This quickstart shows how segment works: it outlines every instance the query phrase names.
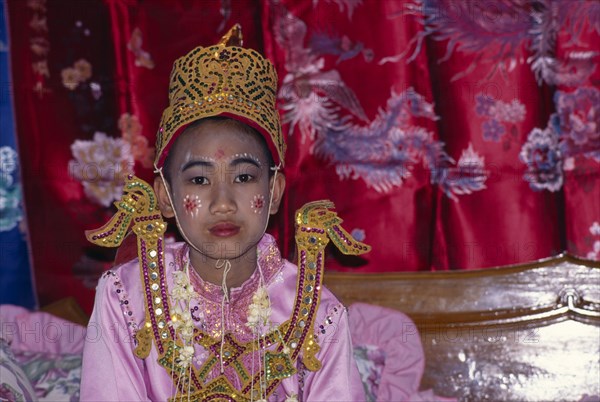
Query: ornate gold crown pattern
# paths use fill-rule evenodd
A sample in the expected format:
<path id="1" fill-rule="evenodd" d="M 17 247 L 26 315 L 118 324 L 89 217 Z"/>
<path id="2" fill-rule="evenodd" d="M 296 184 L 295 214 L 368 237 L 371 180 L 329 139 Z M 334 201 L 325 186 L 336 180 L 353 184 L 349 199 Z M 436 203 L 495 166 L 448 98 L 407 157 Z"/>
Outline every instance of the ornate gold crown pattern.
<path id="1" fill-rule="evenodd" d="M 243 122 L 252 126 L 264 135 L 276 164 L 284 162 L 285 145 L 281 131 L 279 116 L 275 106 L 277 87 L 277 75 L 272 64 L 254 50 L 235 46 L 228 46 L 222 42 L 220 44 L 206 48 L 198 47 L 175 61 L 170 79 L 169 98 L 169 105 L 163 113 L 157 137 L 157 154 L 155 164 L 158 168 L 163 165 L 166 150 L 174 139 L 181 127 L 199 119 L 221 115 L 232 117 L 241 117 Z"/>

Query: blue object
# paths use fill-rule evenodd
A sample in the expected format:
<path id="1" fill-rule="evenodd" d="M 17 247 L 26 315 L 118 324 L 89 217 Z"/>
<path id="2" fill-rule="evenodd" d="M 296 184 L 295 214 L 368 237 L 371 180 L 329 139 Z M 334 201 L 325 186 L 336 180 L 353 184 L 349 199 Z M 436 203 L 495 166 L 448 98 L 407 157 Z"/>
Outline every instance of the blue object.
<path id="1" fill-rule="evenodd" d="M 33 288 L 28 246 L 25 233 L 21 231 L 20 227 L 25 227 L 20 176 L 14 119 L 12 92 L 12 84 L 9 54 L 10 50 L 8 34 L 8 16 L 6 0 L 0 0 L 0 304 L 13 304 L 32 309 L 37 307 L 35 295 Z"/>

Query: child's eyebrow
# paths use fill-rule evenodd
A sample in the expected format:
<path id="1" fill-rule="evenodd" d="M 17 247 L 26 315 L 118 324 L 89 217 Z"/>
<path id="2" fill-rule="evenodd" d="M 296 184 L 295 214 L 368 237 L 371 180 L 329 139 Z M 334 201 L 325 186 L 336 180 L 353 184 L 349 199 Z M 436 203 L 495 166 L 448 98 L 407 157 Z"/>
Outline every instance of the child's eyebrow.
<path id="1" fill-rule="evenodd" d="M 207 167 L 211 167 L 215 165 L 216 161 L 212 158 L 201 156 L 195 156 L 188 154 L 185 159 L 185 162 L 181 169 L 181 173 L 188 169 L 196 166 Z"/>
<path id="2" fill-rule="evenodd" d="M 214 166 L 214 162 L 213 162 L 206 160 L 191 160 L 187 162 L 182 166 L 181 171 L 182 172 L 186 171 L 186 170 L 196 166 L 206 167 L 210 167 Z"/>
<path id="3" fill-rule="evenodd" d="M 214 168 L 217 163 L 213 158 L 201 156 L 195 156 L 188 155 L 185 162 L 182 167 L 180 172 L 183 172 L 190 168 L 198 166 L 203 167 L 210 167 Z M 262 165 L 258 158 L 251 154 L 244 153 L 242 154 L 236 154 L 231 157 L 228 163 L 230 167 L 235 167 L 241 164 L 247 163 L 255 166 L 261 169 Z"/>
<path id="4" fill-rule="evenodd" d="M 243 154 L 239 154 L 233 155 L 229 163 L 232 167 L 245 163 L 251 164 L 259 168 L 262 166 L 260 160 L 256 157 L 250 154 L 245 153 Z"/>

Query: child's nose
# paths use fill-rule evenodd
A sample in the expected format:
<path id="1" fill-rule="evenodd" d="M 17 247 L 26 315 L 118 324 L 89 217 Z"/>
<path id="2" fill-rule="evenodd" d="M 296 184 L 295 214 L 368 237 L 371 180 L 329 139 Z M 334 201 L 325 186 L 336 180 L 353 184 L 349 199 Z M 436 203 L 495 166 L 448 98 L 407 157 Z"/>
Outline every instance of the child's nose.
<path id="1" fill-rule="evenodd" d="M 226 214 L 234 212 L 237 210 L 237 206 L 235 198 L 232 190 L 228 184 L 221 182 L 213 186 L 213 190 L 212 199 L 210 206 L 210 212 L 214 214 Z"/>

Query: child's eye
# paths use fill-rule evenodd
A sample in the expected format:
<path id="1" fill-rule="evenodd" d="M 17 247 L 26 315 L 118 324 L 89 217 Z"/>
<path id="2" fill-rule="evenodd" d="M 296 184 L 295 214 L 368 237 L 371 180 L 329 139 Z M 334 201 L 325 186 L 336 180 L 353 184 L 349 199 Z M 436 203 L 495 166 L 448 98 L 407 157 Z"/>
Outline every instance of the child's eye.
<path id="1" fill-rule="evenodd" d="M 191 179 L 191 182 L 194 184 L 201 185 L 205 185 L 209 184 L 208 180 L 206 177 L 200 176 L 196 176 Z"/>
<path id="2" fill-rule="evenodd" d="M 236 175 L 235 182 L 238 183 L 245 183 L 249 182 L 253 180 L 254 176 L 253 176 L 249 174 L 241 174 L 237 176 Z"/>

